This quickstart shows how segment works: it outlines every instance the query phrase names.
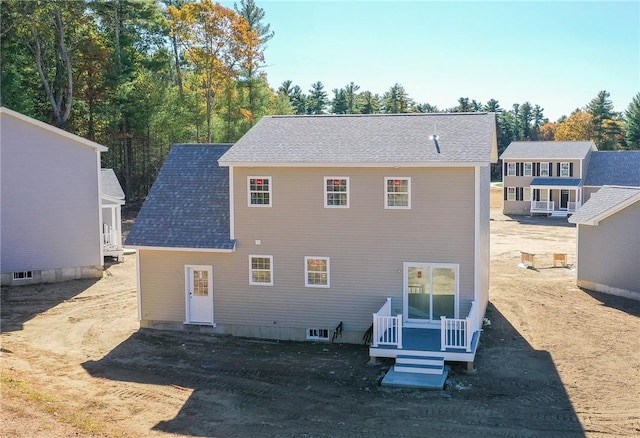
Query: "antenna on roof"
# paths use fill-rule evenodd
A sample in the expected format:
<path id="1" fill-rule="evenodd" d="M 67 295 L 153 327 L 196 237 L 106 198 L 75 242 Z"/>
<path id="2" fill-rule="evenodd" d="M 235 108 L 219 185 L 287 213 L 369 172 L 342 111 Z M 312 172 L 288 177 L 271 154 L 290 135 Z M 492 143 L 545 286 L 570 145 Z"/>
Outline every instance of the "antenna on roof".
<path id="1" fill-rule="evenodd" d="M 434 141 L 435 147 L 438 154 L 440 154 L 440 149 L 438 141 L 439 136 L 438 138 L 436 127 L 436 124 L 434 124 L 434 134 L 429 137 L 430 139 Z"/>

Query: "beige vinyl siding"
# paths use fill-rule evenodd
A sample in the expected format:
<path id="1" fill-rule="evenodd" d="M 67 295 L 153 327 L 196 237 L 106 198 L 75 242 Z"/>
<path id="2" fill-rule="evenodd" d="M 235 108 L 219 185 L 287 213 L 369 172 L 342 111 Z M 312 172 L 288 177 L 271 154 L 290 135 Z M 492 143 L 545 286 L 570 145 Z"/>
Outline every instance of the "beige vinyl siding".
<path id="1" fill-rule="evenodd" d="M 6 114 L 0 116 L 2 137 L 0 167 L 2 207 L 0 213 L 1 256 L 1 273 L 27 270 L 49 272 L 56 278 L 56 271 L 64 277 L 68 276 L 65 270 L 81 267 L 96 267 L 99 271 L 102 266 L 99 179 L 99 153 L 95 148 Z"/>
<path id="2" fill-rule="evenodd" d="M 476 286 L 478 290 L 479 320 L 478 330 L 482 327 L 482 320 L 484 316 L 489 298 L 490 272 L 490 166 L 480 167 L 479 205 L 478 244 L 478 274 L 479 282 Z"/>
<path id="3" fill-rule="evenodd" d="M 640 299 L 640 271 L 637 266 L 640 259 L 640 201 L 636 203 L 618 212 L 599 222 L 598 226 L 578 225 L 578 233 L 577 276 L 579 285 L 584 282 L 600 285 L 603 292 L 609 289 L 632 292 Z"/>
<path id="4" fill-rule="evenodd" d="M 235 226 L 237 243 L 234 266 L 224 273 L 235 278 L 232 291 L 225 291 L 224 311 L 216 313 L 216 323 L 222 319 L 231 323 L 298 327 L 333 328 L 342 320 L 346 330 L 366 330 L 371 323 L 371 314 L 379 309 L 388 297 L 402 301 L 403 262 L 459 263 L 460 300 L 473 300 L 474 258 L 474 168 L 445 169 L 391 168 L 258 168 L 234 168 Z M 411 177 L 411 210 L 384 209 L 384 176 Z M 271 176 L 273 185 L 273 208 L 258 209 L 246 207 L 247 176 L 256 174 Z M 304 287 L 304 256 L 331 257 L 331 287 L 324 289 Z M 324 208 L 324 176 L 349 176 L 350 208 Z M 248 286 L 248 254 L 273 255 L 274 273 L 274 286 Z"/>
<path id="5" fill-rule="evenodd" d="M 601 187 L 599 186 L 584 186 L 583 189 L 582 200 L 581 204 L 583 204 L 589 200 L 593 194 L 597 192 Z"/>

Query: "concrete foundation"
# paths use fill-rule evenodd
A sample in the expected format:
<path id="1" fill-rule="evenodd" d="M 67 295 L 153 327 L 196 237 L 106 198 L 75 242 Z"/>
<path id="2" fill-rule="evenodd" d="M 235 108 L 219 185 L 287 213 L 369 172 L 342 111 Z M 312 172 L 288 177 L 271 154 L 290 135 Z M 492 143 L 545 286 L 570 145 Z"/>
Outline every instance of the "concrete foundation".
<path id="1" fill-rule="evenodd" d="M 33 284 L 58 282 L 81 279 L 91 279 L 102 278 L 103 274 L 103 266 L 98 265 L 94 266 L 89 266 L 53 269 L 49 270 L 31 270 L 32 278 L 14 280 L 13 276 L 13 272 L 9 273 L 2 273 L 0 276 L 0 284 L 3 286 L 17 286 Z"/>

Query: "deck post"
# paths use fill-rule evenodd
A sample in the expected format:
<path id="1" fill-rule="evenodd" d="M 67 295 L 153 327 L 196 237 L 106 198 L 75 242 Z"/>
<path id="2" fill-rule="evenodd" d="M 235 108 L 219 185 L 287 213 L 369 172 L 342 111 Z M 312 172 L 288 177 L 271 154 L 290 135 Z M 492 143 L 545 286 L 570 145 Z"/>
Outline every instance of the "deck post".
<path id="1" fill-rule="evenodd" d="M 440 317 L 441 321 L 441 343 L 440 350 L 445 352 L 446 348 L 445 346 L 446 342 L 446 320 L 445 322 L 446 316 L 442 316 Z"/>
<path id="2" fill-rule="evenodd" d="M 402 349 L 402 315 L 398 313 L 397 318 L 397 331 L 398 329 L 397 338 L 397 343 L 398 341 L 397 347 L 398 349 Z"/>

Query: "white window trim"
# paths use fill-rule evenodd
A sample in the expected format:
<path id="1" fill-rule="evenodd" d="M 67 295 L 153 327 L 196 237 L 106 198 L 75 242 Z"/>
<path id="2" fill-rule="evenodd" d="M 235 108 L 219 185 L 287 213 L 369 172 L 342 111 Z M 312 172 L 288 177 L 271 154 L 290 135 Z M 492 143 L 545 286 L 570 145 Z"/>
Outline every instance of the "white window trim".
<path id="1" fill-rule="evenodd" d="M 549 162 L 541 162 L 540 165 L 540 174 L 539 176 L 549 177 Z"/>
<path id="2" fill-rule="evenodd" d="M 266 255 L 250 254 L 249 257 L 249 284 L 259 286 L 273 286 L 274 282 L 274 274 L 273 255 Z M 254 282 L 253 279 L 252 259 L 255 258 L 268 258 L 270 261 L 270 276 L 271 282 Z"/>
<path id="3" fill-rule="evenodd" d="M 523 201 L 530 202 L 532 199 L 532 189 L 529 187 L 524 187 L 523 190 Z"/>
<path id="4" fill-rule="evenodd" d="M 560 173 L 559 177 L 570 177 L 570 169 L 571 167 L 570 162 L 561 162 L 560 165 Z M 566 164 L 566 176 L 564 173 L 564 167 Z"/>
<path id="5" fill-rule="evenodd" d="M 304 261 L 305 283 L 305 287 L 314 288 L 330 288 L 330 258 L 321 256 L 305 256 Z M 310 271 L 308 269 L 308 261 L 315 259 L 325 260 L 327 269 L 326 271 L 327 277 L 327 285 L 317 284 L 310 284 L 308 281 L 308 275 Z"/>
<path id="6" fill-rule="evenodd" d="M 329 333 L 330 333 L 329 329 L 308 328 L 307 330 L 306 328 L 306 339 L 313 340 L 329 340 Z M 326 337 L 322 336 L 322 332 L 326 332 Z"/>
<path id="7" fill-rule="evenodd" d="M 29 280 L 33 279 L 33 271 L 29 270 L 30 271 L 19 271 L 13 272 L 13 280 L 16 281 L 20 281 Z"/>
<path id="8" fill-rule="evenodd" d="M 249 207 L 272 207 L 273 200 L 272 193 L 272 177 L 268 176 L 247 176 L 247 201 Z M 252 192 L 251 187 L 251 179 L 264 179 L 269 181 L 269 188 L 268 192 L 269 198 L 269 204 L 251 204 L 251 196 Z M 264 193 L 262 192 L 255 192 L 258 193 Z"/>
<path id="9" fill-rule="evenodd" d="M 515 162 L 508 162 L 507 164 L 506 162 L 507 170 L 507 176 L 516 176 L 517 171 L 516 173 L 517 163 Z"/>
<path id="10" fill-rule="evenodd" d="M 384 209 L 411 209 L 411 177 L 384 177 Z M 407 189 L 408 201 L 407 206 L 389 206 L 389 195 L 398 192 L 388 192 L 388 180 L 406 180 L 408 184 L 407 185 Z"/>
<path id="11" fill-rule="evenodd" d="M 516 201 L 516 187 L 507 187 L 507 201 Z"/>
<path id="12" fill-rule="evenodd" d="M 323 181 L 324 205 L 325 208 L 349 208 L 350 204 L 350 182 L 349 177 L 341 176 L 325 176 Z M 328 194 L 331 193 L 327 191 L 327 181 L 330 179 L 342 179 L 346 180 L 346 205 L 328 205 L 327 200 Z"/>
<path id="13" fill-rule="evenodd" d="M 531 162 L 525 162 L 523 165 L 523 176 L 527 176 L 531 177 L 533 174 L 533 163 Z M 528 173 L 527 170 L 527 164 L 529 166 Z"/>

